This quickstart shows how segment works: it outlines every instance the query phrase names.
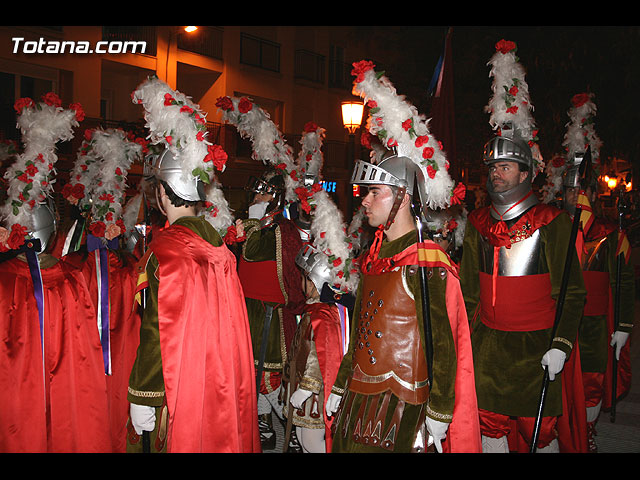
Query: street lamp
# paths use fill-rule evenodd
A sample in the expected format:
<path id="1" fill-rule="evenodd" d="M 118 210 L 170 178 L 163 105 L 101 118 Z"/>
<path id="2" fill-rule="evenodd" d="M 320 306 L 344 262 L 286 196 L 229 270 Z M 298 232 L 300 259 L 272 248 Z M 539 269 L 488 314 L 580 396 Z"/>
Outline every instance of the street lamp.
<path id="1" fill-rule="evenodd" d="M 341 105 L 343 125 L 348 130 L 350 135 L 354 135 L 357 129 L 360 127 L 362 120 L 364 108 L 364 104 L 359 101 L 343 101 Z"/>

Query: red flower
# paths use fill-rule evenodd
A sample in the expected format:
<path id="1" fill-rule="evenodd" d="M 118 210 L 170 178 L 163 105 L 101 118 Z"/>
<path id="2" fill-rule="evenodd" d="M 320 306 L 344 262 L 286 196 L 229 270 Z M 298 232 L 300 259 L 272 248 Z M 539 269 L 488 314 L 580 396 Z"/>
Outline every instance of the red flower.
<path id="1" fill-rule="evenodd" d="M 317 130 L 318 126 L 318 125 L 313 122 L 309 121 L 311 122 L 307 122 L 304 127 L 304 132 L 307 133 L 315 132 Z"/>
<path id="2" fill-rule="evenodd" d="M 169 106 L 172 105 L 175 100 L 174 99 L 169 93 L 166 93 L 164 96 L 164 104 L 165 106 Z"/>
<path id="3" fill-rule="evenodd" d="M 233 110 L 233 103 L 231 99 L 227 96 L 223 96 L 225 97 L 219 97 L 216 102 L 215 105 L 220 108 L 226 111 L 231 110 Z"/>
<path id="4" fill-rule="evenodd" d="M 89 227 L 90 232 L 96 237 L 100 237 L 104 236 L 106 229 L 106 225 L 101 221 L 97 221 L 99 222 L 93 222 Z"/>
<path id="5" fill-rule="evenodd" d="M 11 232 L 7 241 L 8 246 L 12 249 L 16 249 L 23 245 L 25 240 L 25 236 L 27 235 L 27 228 L 19 224 L 14 224 L 11 229 Z"/>
<path id="6" fill-rule="evenodd" d="M 17 177 L 17 179 L 25 183 L 32 183 L 33 180 L 30 177 L 29 179 L 26 173 L 24 173 Z"/>
<path id="7" fill-rule="evenodd" d="M 115 171 L 115 174 L 121 176 L 122 174 L 122 169 L 121 171 L 120 167 L 117 167 Z"/>
<path id="8" fill-rule="evenodd" d="M 454 188 L 451 200 L 451 204 L 454 205 L 462 203 L 464 201 L 466 194 L 466 187 L 463 183 L 458 183 Z"/>
<path id="9" fill-rule="evenodd" d="M 427 168 L 427 173 L 429 177 L 429 178 L 433 179 L 434 178 L 436 174 L 436 170 L 432 165 L 428 165 Z"/>
<path id="10" fill-rule="evenodd" d="M 126 228 L 124 223 L 122 219 L 118 219 L 116 222 L 116 225 L 120 228 L 121 234 L 124 234 L 126 232 Z"/>
<path id="11" fill-rule="evenodd" d="M 519 90 L 517 86 L 513 85 L 509 90 L 509 94 L 513 95 L 511 96 L 516 96 Z"/>
<path id="12" fill-rule="evenodd" d="M 589 94 L 585 93 L 580 93 L 582 94 L 577 94 L 572 97 L 571 101 L 574 107 L 577 108 L 583 105 L 587 102 L 588 102 L 590 98 Z"/>
<path id="13" fill-rule="evenodd" d="M 71 196 L 72 194 L 72 188 L 71 184 L 67 183 L 62 189 L 61 192 L 61 196 L 62 194 L 63 198 L 67 198 Z"/>
<path id="14" fill-rule="evenodd" d="M 77 199 L 81 199 L 84 197 L 84 193 L 85 187 L 83 184 L 80 183 L 76 184 L 72 187 L 71 195 L 75 198 Z"/>
<path id="15" fill-rule="evenodd" d="M 422 154 L 423 158 L 428 159 L 432 158 L 434 154 L 434 150 L 432 147 L 428 147 L 428 146 L 423 149 L 423 153 Z"/>
<path id="16" fill-rule="evenodd" d="M 213 161 L 214 166 L 217 170 L 222 171 L 226 163 L 228 156 L 224 149 L 219 145 L 209 145 L 207 148 L 208 153 L 207 154 L 203 161 L 206 162 Z"/>
<path id="17" fill-rule="evenodd" d="M 427 143 L 428 143 L 429 139 L 430 138 L 426 135 L 422 135 L 417 137 L 414 143 L 417 148 L 420 148 Z"/>
<path id="18" fill-rule="evenodd" d="M 37 167 L 34 166 L 36 165 L 30 164 L 28 165 L 27 165 L 25 170 L 28 175 L 30 176 L 34 176 L 38 171 Z"/>
<path id="19" fill-rule="evenodd" d="M 377 102 L 373 100 L 368 100 L 367 105 L 370 109 L 377 108 Z"/>
<path id="20" fill-rule="evenodd" d="M 169 145 L 171 145 L 173 140 L 172 137 L 173 136 L 166 136 L 165 139 Z"/>
<path id="21" fill-rule="evenodd" d="M 363 61 L 355 62 L 352 64 L 354 68 L 352 69 L 351 74 L 357 77 L 356 78 L 355 82 L 358 83 L 362 82 L 364 78 L 364 74 L 369 70 L 371 70 L 376 66 L 370 61 L 361 60 Z"/>
<path id="22" fill-rule="evenodd" d="M 402 123 L 402 128 L 406 131 L 407 131 L 412 128 L 413 119 L 411 118 L 409 118 Z"/>
<path id="23" fill-rule="evenodd" d="M 245 97 L 244 97 L 240 99 L 238 106 L 238 110 L 243 114 L 248 112 L 251 111 L 252 107 L 253 107 L 253 103 Z"/>
<path id="24" fill-rule="evenodd" d="M 555 168 L 559 168 L 565 165 L 565 161 L 564 157 L 558 155 L 552 158 L 552 164 Z"/>
<path id="25" fill-rule="evenodd" d="M 389 138 L 387 142 L 387 146 L 391 148 L 392 147 L 397 147 L 398 145 L 397 141 L 395 139 L 391 138 Z"/>
<path id="26" fill-rule="evenodd" d="M 283 162 L 276 165 L 275 164 L 275 168 L 281 170 L 285 170 L 286 168 L 286 164 Z"/>
<path id="27" fill-rule="evenodd" d="M 204 140 L 205 132 L 203 131 L 199 131 L 196 135 L 196 139 L 199 141 L 203 141 Z"/>
<path id="28" fill-rule="evenodd" d="M 34 103 L 32 99 L 27 97 L 25 97 L 17 100 L 14 104 L 14 108 L 18 114 L 22 113 L 23 108 L 27 107 L 30 108 L 34 106 Z"/>
<path id="29" fill-rule="evenodd" d="M 61 107 L 62 103 L 58 95 L 53 92 L 48 92 L 48 93 L 42 96 L 42 99 L 47 105 L 57 107 Z"/>
<path id="30" fill-rule="evenodd" d="M 364 130 L 361 135 L 361 145 L 368 149 L 371 149 L 371 141 L 373 137 L 373 136 L 368 130 Z"/>
<path id="31" fill-rule="evenodd" d="M 518 110 L 518 107 L 514 105 L 506 109 L 506 111 L 507 113 L 516 114 Z"/>
<path id="32" fill-rule="evenodd" d="M 110 203 L 114 203 L 115 200 L 112 194 L 103 193 L 99 198 L 99 200 L 103 201 L 107 201 Z"/>
<path id="33" fill-rule="evenodd" d="M 193 113 L 195 111 L 191 107 L 187 105 L 184 105 L 180 108 L 180 112 L 186 112 L 189 114 Z"/>
<path id="34" fill-rule="evenodd" d="M 113 214 L 112 212 L 108 212 L 105 217 L 105 220 L 110 221 L 114 220 L 113 219 Z"/>
<path id="35" fill-rule="evenodd" d="M 336 258 L 333 262 L 333 266 L 336 267 L 337 267 L 342 263 L 342 259 L 340 258 Z"/>
<path id="36" fill-rule="evenodd" d="M 69 108 L 75 111 L 75 115 L 78 122 L 82 122 L 85 118 L 85 113 L 81 104 L 79 103 L 73 103 L 69 105 Z"/>
<path id="37" fill-rule="evenodd" d="M 511 41 L 507 41 L 503 39 L 500 40 L 500 41 L 496 43 L 495 47 L 498 52 L 499 50 L 502 54 L 506 54 L 512 50 L 516 49 L 516 45 L 515 42 Z"/>

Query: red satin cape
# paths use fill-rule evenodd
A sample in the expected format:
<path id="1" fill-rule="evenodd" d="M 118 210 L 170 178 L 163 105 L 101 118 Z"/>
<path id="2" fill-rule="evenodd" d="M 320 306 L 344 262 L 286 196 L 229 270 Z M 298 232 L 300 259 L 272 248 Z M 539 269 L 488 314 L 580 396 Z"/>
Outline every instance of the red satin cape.
<path id="1" fill-rule="evenodd" d="M 111 452 L 111 447 L 107 409 L 107 394 L 100 342 L 96 322 L 96 314 L 81 272 L 61 262 L 49 268 L 41 270 L 44 289 L 44 323 L 45 361 L 43 367 L 38 311 L 28 264 L 18 259 L 13 259 L 0 264 L 0 388 L 0 452 Z"/>
<path id="2" fill-rule="evenodd" d="M 168 452 L 199 452 L 240 453 L 261 451 L 257 421 L 257 395 L 255 389 L 255 371 L 247 313 L 242 289 L 236 271 L 236 259 L 226 246 L 215 247 L 186 227 L 173 225 L 156 234 L 150 246 L 159 262 L 158 318 L 166 400 L 169 413 Z"/>
<path id="3" fill-rule="evenodd" d="M 341 347 L 343 341 L 339 313 L 335 306 L 319 302 L 306 305 L 304 311 L 311 316 L 311 323 L 314 335 L 314 342 L 324 386 L 324 401 L 326 405 L 327 400 L 338 373 L 339 367 L 343 357 Z M 322 404 L 322 410 L 325 423 L 325 444 L 327 452 L 331 452 L 332 439 L 331 434 L 331 426 L 335 416 L 327 417 L 325 408 Z"/>
<path id="4" fill-rule="evenodd" d="M 137 308 L 133 308 L 137 275 L 135 267 L 135 260 L 133 256 L 127 257 L 128 263 L 124 263 L 113 251 L 108 250 L 109 264 L 109 313 L 111 368 L 112 374 L 106 376 L 111 424 L 113 453 L 126 453 L 126 426 L 129 413 L 129 403 L 127 397 L 129 378 L 136 356 L 140 333 L 140 312 Z M 95 258 L 97 251 L 90 252 L 83 266 L 83 271 L 95 309 L 99 308 L 98 290 Z"/>

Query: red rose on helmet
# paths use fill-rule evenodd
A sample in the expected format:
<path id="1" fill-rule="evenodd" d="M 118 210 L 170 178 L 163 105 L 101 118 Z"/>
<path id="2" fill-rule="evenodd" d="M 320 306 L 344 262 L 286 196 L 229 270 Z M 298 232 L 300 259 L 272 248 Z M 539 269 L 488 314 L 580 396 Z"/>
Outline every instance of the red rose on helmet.
<path id="1" fill-rule="evenodd" d="M 253 103 L 245 97 L 244 97 L 242 98 L 241 98 L 238 105 L 238 109 L 241 113 L 245 113 L 249 112 L 252 108 L 253 107 Z"/>
<path id="2" fill-rule="evenodd" d="M 25 238 L 27 234 L 27 228 L 19 224 L 14 224 L 12 227 L 11 232 L 7 241 L 8 246 L 12 249 L 16 249 L 23 245 Z"/>
<path id="3" fill-rule="evenodd" d="M 573 96 L 571 101 L 574 107 L 578 108 L 583 105 L 587 102 L 589 101 L 590 97 L 587 93 L 580 93 L 582 94 L 577 94 Z"/>
<path id="4" fill-rule="evenodd" d="M 83 184 L 79 183 L 73 186 L 71 193 L 74 198 L 78 199 L 82 199 L 84 196 L 84 190 L 85 188 Z"/>
<path id="5" fill-rule="evenodd" d="M 223 97 L 219 97 L 216 102 L 215 105 L 220 108 L 226 111 L 231 110 L 233 110 L 233 104 L 231 99 L 227 96 Z"/>
<path id="6" fill-rule="evenodd" d="M 100 221 L 96 222 L 93 222 L 89 227 L 90 232 L 96 237 L 100 237 L 104 236 L 106 230 L 106 226 L 104 222 Z"/>
<path id="7" fill-rule="evenodd" d="M 499 51 L 503 54 L 505 54 L 515 49 L 517 47 L 516 46 L 515 42 L 502 39 L 498 42 L 497 42 L 495 46 L 497 51 Z"/>

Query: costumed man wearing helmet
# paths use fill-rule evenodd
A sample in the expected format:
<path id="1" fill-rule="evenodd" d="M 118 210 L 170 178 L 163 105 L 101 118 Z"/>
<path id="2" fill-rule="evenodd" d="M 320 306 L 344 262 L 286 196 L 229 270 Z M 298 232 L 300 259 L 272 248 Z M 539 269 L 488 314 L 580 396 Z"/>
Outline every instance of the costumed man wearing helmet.
<path id="1" fill-rule="evenodd" d="M 293 426 L 302 451 L 306 453 L 325 453 L 331 451 L 331 428 L 333 417 L 327 416 L 325 405 L 349 340 L 349 311 L 353 303 L 353 292 L 358 282 L 358 271 L 353 262 L 353 244 L 342 221 L 342 214 L 319 182 L 322 160 L 321 143 L 325 130 L 310 122 L 306 126 L 301 143 L 303 148 L 299 157 L 299 170 L 305 172 L 304 185 L 295 189 L 299 199 L 300 210 L 306 214 L 308 219 L 307 240 L 296 256 L 296 264 L 302 271 L 302 286 L 307 300 L 283 371 L 281 395 L 283 399 L 283 413 L 287 420 L 284 445 L 288 445 Z"/>
<path id="2" fill-rule="evenodd" d="M 621 226 L 604 217 L 596 215 L 594 208 L 597 197 L 597 172 L 593 170 L 583 190 L 579 175 L 580 162 L 589 161 L 586 154 L 588 149 L 593 169 L 598 165 L 601 142 L 596 133 L 593 119 L 596 109 L 592 94 L 584 93 L 573 96 L 564 144 L 567 149 L 568 167 L 562 176 L 563 196 L 563 206 L 573 218 L 578 202 L 581 207 L 581 222 L 576 245 L 579 260 L 582 267 L 587 296 L 578 336 L 584 388 L 589 452 L 596 453 L 595 426 L 601 409 L 611 409 L 612 401 L 612 378 L 616 376 L 616 399 L 625 395 L 630 389 L 631 369 L 628 340 L 633 326 L 635 289 L 634 271 L 624 247 L 629 245 Z M 619 319 L 616 323 L 613 305 L 616 294 L 620 294 L 619 305 Z M 619 362 L 615 373 L 612 369 L 613 354 Z M 624 213 L 623 206 L 619 204 L 620 215 Z M 617 258 L 622 255 L 620 264 Z"/>
<path id="3" fill-rule="evenodd" d="M 142 145 L 128 139 L 124 131 L 117 129 L 87 129 L 68 183 L 62 188 L 62 194 L 73 207 L 82 212 L 86 206 L 85 216 L 81 214 L 69 232 L 61 260 L 81 269 L 85 277 L 97 315 L 97 325 L 103 350 L 104 369 L 108 392 L 113 453 L 126 453 L 126 426 L 129 413 L 129 403 L 127 396 L 129 377 L 139 342 L 140 318 L 139 309 L 132 309 L 137 279 L 136 258 L 121 247 L 120 241 L 127 229 L 122 218 L 125 199 L 127 173 L 133 161 L 142 156 Z"/>
<path id="4" fill-rule="evenodd" d="M 279 400 L 283 368 L 296 330 L 297 318 L 302 312 L 305 300 L 301 285 L 301 273 L 295 263 L 295 258 L 302 245 L 300 233 L 294 222 L 282 215 L 287 203 L 293 201 L 293 187 L 299 183 L 291 149 L 265 111 L 246 97 L 239 98 L 226 96 L 219 98 L 216 104 L 222 111 L 223 119 L 234 125 L 243 137 L 250 137 L 253 149 L 252 158 L 268 165 L 260 178 L 253 177 L 248 180 L 246 188 L 253 196 L 248 213 L 248 218 L 241 221 L 246 238 L 242 246 L 238 272 L 243 287 L 251 331 L 254 358 L 256 369 L 256 386 L 258 390 L 258 413 L 261 439 L 264 451 L 274 449 L 276 441 L 276 432 L 273 426 L 273 412 L 282 420 L 281 407 Z"/>
<path id="5" fill-rule="evenodd" d="M 197 216 L 197 205 L 205 200 L 204 182 L 210 183 L 214 165 L 218 168 L 226 156 L 221 147 L 207 143 L 204 115 L 184 94 L 174 91 L 156 77 L 151 77 L 137 88 L 133 95 L 133 102 L 143 105 L 152 143 L 164 143 L 165 149 L 148 168 L 146 175 L 155 177 L 157 204 L 170 225 L 154 234 L 148 249 L 139 263 L 139 294 L 146 294 L 140 332 L 140 344 L 129 382 L 130 422 L 127 451 L 143 451 L 145 432 L 150 432 L 150 451 L 185 452 L 251 453 L 260 451 L 250 335 L 241 286 L 237 277 L 235 257 L 223 242 L 219 234 L 203 216 Z"/>
<path id="6" fill-rule="evenodd" d="M 486 109 L 491 113 L 490 124 L 501 132 L 485 145 L 484 162 L 489 168 L 487 188 L 492 205 L 472 211 L 468 216 L 460 270 L 467 312 L 472 325 L 472 344 L 484 452 L 504 452 L 519 449 L 511 443 L 512 437 L 525 445 L 533 439 L 541 391 L 544 369 L 548 369 L 549 387 L 537 446 L 538 451 L 558 451 L 557 422 L 559 416 L 566 420 L 569 412 L 563 411 L 563 395 L 570 389 L 562 388 L 567 376 L 570 355 L 575 343 L 585 292 L 577 257 L 572 259 L 562 313 L 552 338 L 557 299 L 561 285 L 567 252 L 575 257 L 575 249 L 569 249 L 571 222 L 568 215 L 558 208 L 538 202 L 531 185 L 533 177 L 541 166 L 536 144 L 527 84 L 524 80 L 524 70 L 517 60 L 514 43 L 502 40 L 496 44 L 496 53 L 491 59 L 494 95 Z M 510 416 L 517 419 L 514 426 Z"/>
<path id="7" fill-rule="evenodd" d="M 386 145 L 399 148 L 377 164 L 358 160 L 351 182 L 369 188 L 362 202 L 369 225 L 376 228 L 375 238 L 368 252 L 359 259 L 361 276 L 356 295 L 349 349 L 344 357 L 327 403 L 327 414 L 334 416 L 332 452 L 424 452 L 432 448 L 446 452 L 479 452 L 480 442 L 468 325 L 455 265 L 441 248 L 431 240 L 420 240 L 423 208 L 447 207 L 459 194 L 447 172 L 447 163 L 439 143 L 429 133 L 425 120 L 414 107 L 397 95 L 388 78 L 375 72 L 372 62 L 354 62 L 354 92 L 364 97 L 369 108 L 368 129 Z"/>
<path id="8" fill-rule="evenodd" d="M 68 141 L 73 138 L 73 129 L 85 117 L 80 104 L 72 104 L 65 110 L 58 96 L 52 92 L 43 96 L 43 102 L 36 103 L 28 98 L 20 98 L 15 105 L 25 150 L 7 170 L 5 177 L 9 182 L 8 198 L 0 210 L 0 214 L 4 227 L 0 227 L 0 251 L 4 257 L 0 267 L 0 328 L 3 340 L 0 352 L 0 452 L 95 452 L 106 453 L 111 451 L 107 393 L 101 345 L 96 324 L 96 313 L 82 273 L 50 254 L 56 242 L 58 219 L 50 199 L 57 158 L 55 146 L 58 141 Z"/>

